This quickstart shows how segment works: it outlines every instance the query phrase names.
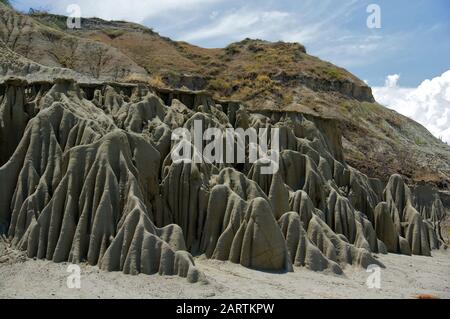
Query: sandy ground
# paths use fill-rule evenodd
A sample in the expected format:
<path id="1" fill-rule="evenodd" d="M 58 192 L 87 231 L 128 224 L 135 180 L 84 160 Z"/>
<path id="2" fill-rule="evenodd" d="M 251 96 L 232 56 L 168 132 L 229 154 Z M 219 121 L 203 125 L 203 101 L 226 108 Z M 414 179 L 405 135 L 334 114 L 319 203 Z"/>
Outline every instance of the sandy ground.
<path id="1" fill-rule="evenodd" d="M 0 298 L 201 298 L 358 298 L 413 298 L 420 294 L 429 294 L 441 298 L 450 298 L 450 251 L 435 251 L 432 258 L 417 256 L 382 255 L 378 257 L 388 268 L 381 270 L 381 289 L 369 289 L 365 283 L 369 275 L 364 269 L 350 266 L 344 269 L 346 275 L 340 276 L 324 273 L 316 273 L 303 268 L 295 269 L 295 273 L 281 274 L 273 274 L 251 270 L 231 263 L 196 258 L 196 264 L 206 275 L 208 283 L 189 284 L 185 279 L 176 277 L 149 276 L 145 275 L 131 276 L 120 273 L 108 273 L 87 265 L 81 265 L 81 289 L 67 289 L 67 263 L 57 264 L 47 261 L 26 259 L 22 254 L 4 247 L 0 251 Z"/>

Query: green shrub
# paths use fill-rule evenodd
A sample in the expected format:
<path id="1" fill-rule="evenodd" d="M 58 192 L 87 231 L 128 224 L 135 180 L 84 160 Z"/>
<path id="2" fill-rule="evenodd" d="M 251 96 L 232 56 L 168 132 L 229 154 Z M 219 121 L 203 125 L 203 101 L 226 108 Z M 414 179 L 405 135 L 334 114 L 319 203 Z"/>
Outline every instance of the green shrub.
<path id="1" fill-rule="evenodd" d="M 419 146 L 423 146 L 427 143 L 419 138 L 416 138 L 415 140 L 415 144 Z"/>
<path id="2" fill-rule="evenodd" d="M 334 79 L 341 79 L 342 77 L 342 75 L 338 70 L 334 69 L 329 69 L 326 74 L 330 77 Z"/>

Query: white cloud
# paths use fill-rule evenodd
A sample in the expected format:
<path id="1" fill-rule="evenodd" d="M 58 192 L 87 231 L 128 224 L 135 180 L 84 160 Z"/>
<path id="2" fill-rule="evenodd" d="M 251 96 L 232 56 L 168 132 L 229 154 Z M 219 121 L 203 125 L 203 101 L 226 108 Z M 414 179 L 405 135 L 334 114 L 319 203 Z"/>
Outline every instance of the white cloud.
<path id="1" fill-rule="evenodd" d="M 331 61 L 339 66 L 348 68 L 355 67 L 367 66 L 387 56 L 393 55 L 409 40 L 409 36 L 404 33 L 398 33 L 379 35 L 368 35 L 364 33 L 360 33 L 349 30 L 336 30 L 324 35 L 324 45 L 318 47 L 314 54 L 320 57 Z M 339 37 L 338 34 L 346 34 L 343 36 Z M 315 46 L 318 44 L 311 43 Z"/>
<path id="2" fill-rule="evenodd" d="M 323 48 L 328 41 L 341 38 L 343 33 L 347 34 L 342 28 L 342 24 L 346 22 L 342 17 L 358 9 L 359 5 L 357 1 L 347 0 L 337 7 L 334 1 L 322 0 L 319 5 L 316 1 L 306 0 L 296 3 L 296 11 L 276 10 L 265 1 L 254 3 L 250 0 L 248 5 L 222 12 L 210 23 L 195 29 L 186 30 L 178 35 L 177 39 L 194 42 L 201 45 L 206 42 L 210 46 L 220 42 L 227 42 L 241 40 L 246 37 L 255 38 L 262 38 L 266 40 L 280 40 L 290 42 L 297 42 L 307 45 L 314 45 Z M 343 40 L 341 44 L 346 45 L 354 43 L 356 39 L 348 37 L 347 42 Z M 365 37 L 361 46 L 367 46 Z M 331 56 L 336 50 L 332 50 L 327 56 Z"/>
<path id="3" fill-rule="evenodd" d="M 398 74 L 391 75 L 386 78 L 385 87 L 373 87 L 373 94 L 378 102 L 391 108 L 402 114 L 411 118 L 423 125 L 433 134 L 437 137 L 441 138 L 446 142 L 450 144 L 450 70 L 441 75 L 430 80 L 423 81 L 417 88 L 403 88 L 397 85 L 400 78 Z"/>
<path id="4" fill-rule="evenodd" d="M 47 8 L 52 12 L 56 12 L 62 14 L 67 14 L 67 7 L 71 4 L 76 4 L 80 6 L 83 17 L 98 17 L 107 20 L 123 20 L 141 23 L 146 19 L 170 12 L 178 14 L 183 11 L 193 11 L 206 5 L 214 5 L 224 0 L 129 0 L 125 1 L 121 0 L 60 0 L 56 1 L 52 0 L 32 0 L 26 2 L 32 7 L 41 8 Z"/>
<path id="5" fill-rule="evenodd" d="M 269 11 L 260 11 L 244 7 L 238 10 L 230 11 L 221 16 L 217 15 L 215 21 L 209 25 L 190 32 L 181 36 L 180 39 L 187 41 L 198 41 L 208 39 L 213 39 L 219 37 L 228 37 L 234 40 L 241 40 L 247 37 L 255 38 L 269 36 L 281 30 L 286 23 L 286 21 L 290 19 L 290 13 L 275 10 Z"/>

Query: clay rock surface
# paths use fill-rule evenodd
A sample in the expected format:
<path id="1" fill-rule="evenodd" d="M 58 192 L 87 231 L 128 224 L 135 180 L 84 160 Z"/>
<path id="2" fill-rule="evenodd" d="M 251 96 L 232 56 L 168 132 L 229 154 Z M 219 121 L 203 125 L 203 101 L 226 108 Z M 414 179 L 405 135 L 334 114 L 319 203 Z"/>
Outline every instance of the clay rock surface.
<path id="1" fill-rule="evenodd" d="M 392 175 L 384 192 L 384 198 L 388 205 L 397 230 L 402 237 L 406 238 L 407 241 L 413 254 L 429 256 L 431 255 L 431 249 L 436 247 L 435 241 L 436 235 L 429 223 L 424 222 L 423 218 L 413 205 L 413 200 L 410 188 L 407 186 L 399 175 Z"/>
<path id="2" fill-rule="evenodd" d="M 269 202 L 260 196 L 246 202 L 226 185 L 217 185 L 212 189 L 205 226 L 205 233 L 202 239 L 202 247 L 208 257 L 221 260 L 228 260 L 255 269 L 273 271 L 288 271 L 292 270 L 285 241 L 275 219 Z"/>
<path id="3" fill-rule="evenodd" d="M 389 253 L 428 255 L 442 244 L 435 227 L 443 215 L 443 203 L 430 191 L 432 200 L 413 195 L 400 176 L 393 176 L 385 188 L 380 181 L 368 177 L 345 163 L 339 139 L 324 133 L 337 128 L 308 115 L 285 113 L 278 114 L 250 112 L 244 106 L 226 102 L 220 104 L 204 93 L 159 91 L 145 85 L 97 84 L 82 84 L 62 79 L 53 82 L 29 83 L 24 80 L 12 79 L 0 84 L 0 182 L 3 188 L 0 194 L 0 232 L 8 237 L 16 248 L 26 251 L 29 256 L 61 262 L 87 262 L 108 271 L 122 271 L 128 274 L 178 275 L 194 282 L 205 277 L 195 266 L 193 255 L 237 263 L 258 270 L 276 272 L 294 271 L 298 267 L 341 274 L 349 264 L 367 267 L 372 264 L 383 266 L 372 254 Z M 255 145 L 245 142 L 245 163 L 219 163 L 206 161 L 197 143 L 172 141 L 172 133 L 179 127 L 192 132 L 199 121 L 203 129 L 255 128 L 279 129 L 279 149 L 270 151 L 279 156 L 279 169 L 274 175 L 261 174 L 266 160 L 249 161 L 249 151 Z M 181 146 L 187 147 L 194 154 L 190 160 L 173 160 L 170 152 Z M 230 143 L 239 145 L 239 138 L 235 135 Z M 269 139 L 269 148 L 277 143 Z"/>

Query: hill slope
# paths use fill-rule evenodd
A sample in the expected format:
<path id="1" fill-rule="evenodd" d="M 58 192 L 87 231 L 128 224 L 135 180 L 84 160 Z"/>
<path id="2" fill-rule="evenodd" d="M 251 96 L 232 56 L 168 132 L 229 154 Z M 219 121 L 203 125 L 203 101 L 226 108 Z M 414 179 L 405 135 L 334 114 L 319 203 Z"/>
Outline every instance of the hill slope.
<path id="1" fill-rule="evenodd" d="M 10 49 L 40 64 L 47 66 L 69 68 L 101 81 L 147 82 L 157 87 L 180 88 L 210 91 L 217 100 L 240 100 L 251 110 L 274 112 L 297 112 L 337 120 L 343 134 L 344 155 L 347 162 L 369 175 L 386 181 L 392 173 L 401 173 L 411 184 L 424 181 L 433 183 L 442 190 L 448 190 L 450 186 L 450 147 L 432 136 L 425 128 L 413 121 L 376 103 L 367 85 L 347 71 L 308 54 L 302 45 L 294 43 L 272 43 L 260 40 L 247 39 L 220 49 L 206 49 L 162 37 L 147 27 L 122 21 L 106 21 L 95 18 L 82 20 L 82 29 L 68 31 L 65 25 L 66 17 L 40 13 L 28 15 L 20 14 L 0 4 L 0 37 Z"/>

